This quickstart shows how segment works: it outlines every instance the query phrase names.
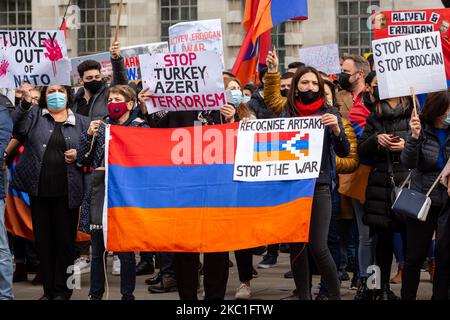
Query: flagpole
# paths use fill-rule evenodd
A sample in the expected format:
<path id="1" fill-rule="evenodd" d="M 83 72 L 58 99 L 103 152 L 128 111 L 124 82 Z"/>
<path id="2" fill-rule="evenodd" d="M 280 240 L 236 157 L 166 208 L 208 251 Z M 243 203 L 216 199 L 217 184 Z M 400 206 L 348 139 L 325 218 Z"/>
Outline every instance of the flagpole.
<path id="1" fill-rule="evenodd" d="M 61 24 L 59 28 L 60 30 L 65 20 L 67 13 L 69 7 L 70 7 L 72 0 L 69 0 L 68 4 L 67 5 L 64 13 L 63 18 L 61 22 Z"/>
<path id="2" fill-rule="evenodd" d="M 117 42 L 119 33 L 120 26 L 121 12 L 122 12 L 123 0 L 120 0 L 116 22 L 116 26 L 114 36 L 114 41 L 112 42 Z"/>

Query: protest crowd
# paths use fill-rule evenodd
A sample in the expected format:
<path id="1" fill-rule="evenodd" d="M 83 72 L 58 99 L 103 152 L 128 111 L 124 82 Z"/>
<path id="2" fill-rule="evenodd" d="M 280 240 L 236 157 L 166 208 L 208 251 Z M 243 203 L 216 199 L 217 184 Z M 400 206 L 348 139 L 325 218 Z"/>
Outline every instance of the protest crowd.
<path id="1" fill-rule="evenodd" d="M 243 78 L 220 67 L 220 58 L 215 57 L 222 93 L 199 93 L 198 82 L 212 73 L 209 65 L 193 67 L 197 55 L 181 56 L 156 69 L 154 77 L 161 81 L 153 88 L 145 81 L 129 81 L 119 41 L 113 41 L 109 52 L 113 78 L 103 78 L 101 64 L 94 60 L 84 60 L 75 68 L 80 80 L 76 86 L 54 84 L 36 85 L 21 78 L 15 90 L 15 102 L 0 96 L 0 150 L 4 155 L 3 173 L 0 181 L 0 300 L 13 300 L 13 284 L 27 281 L 29 272 L 35 274 L 32 283 L 43 287 L 41 300 L 70 300 L 73 291 L 67 284 L 69 267 L 74 266 L 75 272 L 90 272 L 89 300 L 105 299 L 108 272 L 120 276 L 120 293 L 123 300 L 134 300 L 136 283 L 142 275 L 154 275 L 144 280 L 152 294 L 158 294 L 177 291 L 181 300 L 197 300 L 203 291 L 204 300 L 224 300 L 231 263 L 229 252 L 170 250 L 166 252 L 139 251 L 127 246 L 128 237 L 119 239 L 120 245 L 128 250 L 107 250 L 113 236 L 106 241 L 102 216 L 105 194 L 122 190 L 117 180 L 111 188 L 105 178 L 110 165 L 114 171 L 122 161 L 143 161 L 139 156 L 114 154 L 118 145 L 108 147 L 109 129 L 128 130 L 138 137 L 145 132 L 194 127 L 199 125 L 216 127 L 256 123 L 247 130 L 265 130 L 276 122 L 253 122 L 258 120 L 316 118 L 322 127 L 320 166 L 311 189 L 307 241 L 278 243 L 266 242 L 257 247 L 239 247 L 234 252 L 240 284 L 235 293 L 235 299 L 249 300 L 253 298 L 251 281 L 264 281 L 264 270 L 276 266 L 280 252 L 289 253 L 291 269 L 283 276 L 292 279 L 295 289 L 286 300 L 340 300 L 342 283 L 350 280 L 355 300 L 415 300 L 420 286 L 421 271 L 424 267 L 431 277 L 433 300 L 448 300 L 450 285 L 450 92 L 446 89 L 418 96 L 412 90 L 410 95 L 392 96 L 378 85 L 380 75 L 373 54 L 365 57 L 348 53 L 340 57 L 341 74 L 330 75 L 298 60 L 281 71 L 276 49 L 269 51 L 264 66 L 253 81 L 242 82 Z M 394 209 L 407 189 L 427 196 L 431 201 L 424 221 L 398 212 Z M 26 194 L 31 215 L 32 238 L 14 232 L 14 221 L 5 222 L 5 208 L 10 216 L 20 209 L 11 197 L 18 197 Z M 312 275 L 321 275 L 319 295 L 312 295 Z M 124 190 L 113 207 L 117 210 L 131 195 Z M 150 191 L 143 189 L 131 196 L 144 203 Z M 389 286 L 401 283 L 401 296 L 396 295 Z M 111 271 L 104 267 L 109 255 L 113 255 Z M 179 65 L 190 65 L 189 70 L 174 72 Z M 138 138 L 122 140 L 123 144 L 135 144 Z M 148 105 L 164 106 L 154 113 Z M 122 214 L 114 217 L 120 229 Z M 374 273 L 370 266 L 377 266 L 380 271 Z M 224 192 L 221 197 L 236 197 Z M 283 238 L 284 229 L 276 231 Z M 247 225 L 248 230 L 251 238 L 252 226 Z M 89 236 L 80 240 L 80 233 Z M 180 198 L 192 196 L 179 193 Z"/>

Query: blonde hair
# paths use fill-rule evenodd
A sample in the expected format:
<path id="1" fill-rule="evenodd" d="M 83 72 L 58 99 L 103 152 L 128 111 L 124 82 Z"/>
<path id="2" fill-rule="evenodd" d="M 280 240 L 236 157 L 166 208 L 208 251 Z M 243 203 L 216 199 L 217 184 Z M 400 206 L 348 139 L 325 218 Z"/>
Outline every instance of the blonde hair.
<path id="1" fill-rule="evenodd" d="M 348 60 L 352 60 L 355 64 L 356 67 L 358 71 L 362 71 L 364 73 L 364 77 L 366 77 L 370 72 L 371 71 L 369 62 L 364 57 L 357 55 L 352 54 L 348 54 L 343 56 L 343 61 Z"/>
<path id="2" fill-rule="evenodd" d="M 131 101 L 136 102 L 136 93 L 130 86 L 126 85 L 116 85 L 112 87 L 111 87 L 108 92 L 108 99 L 111 93 L 113 93 L 122 95 L 125 99 L 126 103 L 127 102 Z"/>

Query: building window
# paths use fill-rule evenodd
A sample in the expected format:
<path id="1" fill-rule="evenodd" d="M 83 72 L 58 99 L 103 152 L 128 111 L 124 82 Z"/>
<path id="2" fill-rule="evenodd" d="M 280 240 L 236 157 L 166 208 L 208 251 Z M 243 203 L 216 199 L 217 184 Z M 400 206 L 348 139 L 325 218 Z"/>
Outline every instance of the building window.
<path id="1" fill-rule="evenodd" d="M 81 55 L 92 54 L 98 52 L 108 51 L 111 39 L 111 28 L 110 24 L 111 6 L 109 0 L 77 0 L 77 5 L 79 6 L 81 15 L 80 28 L 78 32 L 78 54 Z"/>
<path id="2" fill-rule="evenodd" d="M 284 69 L 285 71 L 285 62 L 286 50 L 285 41 L 286 25 L 287 24 L 283 23 L 273 28 L 272 29 L 271 34 L 272 32 L 272 49 L 274 45 L 275 46 L 277 50 L 279 59 L 279 69 L 282 73 Z"/>
<path id="3" fill-rule="evenodd" d="M 160 0 L 161 26 L 161 41 L 168 41 L 169 37 L 169 33 L 168 31 L 169 27 L 177 23 L 187 21 L 193 21 L 197 20 L 197 0 Z"/>
<path id="4" fill-rule="evenodd" d="M 368 28 L 368 21 L 370 21 L 373 11 L 370 11 L 370 6 L 380 6 L 380 1 L 378 0 L 363 1 L 357 0 L 338 0 L 338 33 L 340 52 L 341 54 L 348 53 L 362 55 L 365 53 L 371 52 L 371 42 L 373 39 L 373 30 Z"/>
<path id="5" fill-rule="evenodd" d="M 32 29 L 31 0 L 0 0 L 0 29 L 6 30 L 11 29 L 21 30 Z"/>

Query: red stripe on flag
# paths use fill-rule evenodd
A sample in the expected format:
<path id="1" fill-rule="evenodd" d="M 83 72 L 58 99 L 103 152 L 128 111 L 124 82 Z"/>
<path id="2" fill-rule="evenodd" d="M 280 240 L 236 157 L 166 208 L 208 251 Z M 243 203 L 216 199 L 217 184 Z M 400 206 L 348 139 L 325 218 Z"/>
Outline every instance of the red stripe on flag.
<path id="1" fill-rule="evenodd" d="M 64 31 L 64 35 L 66 39 L 67 37 L 67 29 L 66 20 L 67 19 L 63 18 L 60 28 L 60 30 Z"/>
<path id="2" fill-rule="evenodd" d="M 219 159 L 220 158 L 222 162 L 217 161 L 217 164 L 234 164 L 234 157 L 227 148 L 233 148 L 233 155 L 236 152 L 238 123 L 219 125 L 201 127 L 203 126 L 168 129 L 159 129 L 139 128 L 119 126 L 111 126 L 111 138 L 114 142 L 109 144 L 109 164 L 127 167 L 189 165 L 211 165 L 206 158 L 209 153 L 213 153 L 213 159 Z"/>

